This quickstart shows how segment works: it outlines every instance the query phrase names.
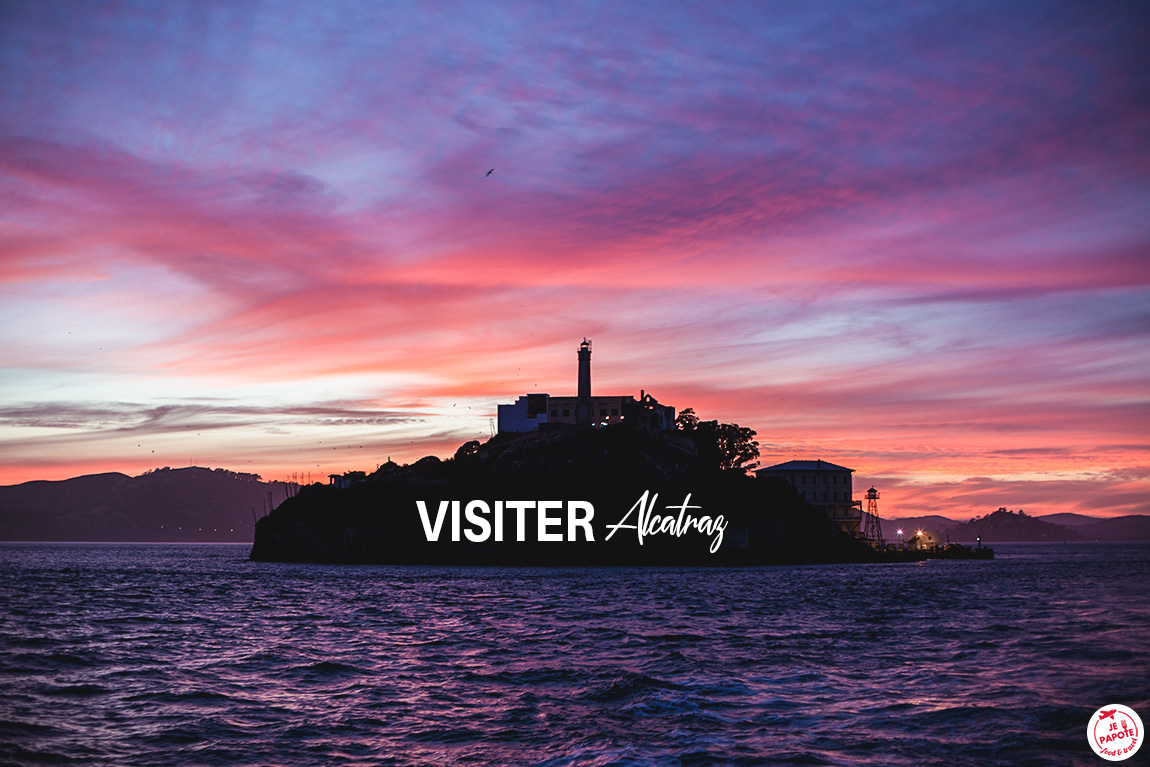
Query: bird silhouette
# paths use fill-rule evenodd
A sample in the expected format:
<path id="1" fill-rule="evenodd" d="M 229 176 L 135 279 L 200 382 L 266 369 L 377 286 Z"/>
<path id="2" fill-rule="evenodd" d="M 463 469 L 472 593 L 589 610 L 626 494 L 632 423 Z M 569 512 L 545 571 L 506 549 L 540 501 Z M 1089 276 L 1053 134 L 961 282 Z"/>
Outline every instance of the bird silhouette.
<path id="1" fill-rule="evenodd" d="M 485 177 L 490 176 L 494 171 L 494 169 L 492 167 L 485 175 Z"/>

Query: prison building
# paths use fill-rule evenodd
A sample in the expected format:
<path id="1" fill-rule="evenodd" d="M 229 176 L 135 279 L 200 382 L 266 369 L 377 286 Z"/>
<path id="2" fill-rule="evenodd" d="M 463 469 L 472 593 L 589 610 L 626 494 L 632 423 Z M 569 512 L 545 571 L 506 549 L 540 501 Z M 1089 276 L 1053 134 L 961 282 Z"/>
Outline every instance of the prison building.
<path id="1" fill-rule="evenodd" d="M 578 384 L 576 396 L 551 396 L 545 393 L 521 395 L 514 403 L 497 405 L 499 433 L 535 431 L 548 428 L 580 427 L 584 428 L 599 427 L 626 422 L 646 431 L 659 432 L 674 428 L 675 411 L 673 407 L 661 404 L 643 389 L 638 398 L 628 395 L 592 396 L 590 366 L 591 344 L 585 338 L 578 348 Z"/>
<path id="2" fill-rule="evenodd" d="M 757 477 L 779 477 L 791 484 L 807 502 L 823 511 L 829 520 L 842 530 L 856 537 L 860 537 L 862 517 L 861 500 L 855 501 L 852 495 L 852 475 L 854 470 L 821 460 L 795 460 L 755 470 Z"/>

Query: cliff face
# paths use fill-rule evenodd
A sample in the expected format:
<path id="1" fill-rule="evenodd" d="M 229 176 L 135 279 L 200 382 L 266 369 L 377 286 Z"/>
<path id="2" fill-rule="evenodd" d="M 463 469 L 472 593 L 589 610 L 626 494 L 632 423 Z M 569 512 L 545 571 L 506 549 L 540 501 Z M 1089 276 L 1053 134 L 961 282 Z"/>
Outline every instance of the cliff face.
<path id="1" fill-rule="evenodd" d="M 866 560 L 871 549 L 841 533 L 783 482 L 758 481 L 742 474 L 707 469 L 679 442 L 620 426 L 591 430 L 494 438 L 473 454 L 444 461 L 429 457 L 406 467 L 390 466 L 345 489 L 316 485 L 304 489 L 257 524 L 253 560 L 343 562 L 481 564 L 726 564 Z M 558 522 L 548 529 L 565 540 L 541 541 L 537 508 L 523 512 L 524 541 L 517 540 L 519 520 L 509 509 L 503 512 L 503 540 L 496 540 L 493 528 L 482 543 L 467 539 L 467 529 L 478 535 L 483 531 L 461 515 L 459 540 L 453 540 L 454 526 L 450 505 L 445 507 L 437 541 L 427 540 L 443 501 L 460 501 L 461 508 L 479 498 L 493 511 L 484 517 L 494 529 L 495 501 L 584 501 L 593 505 L 592 541 L 585 540 L 584 530 L 569 530 L 565 508 L 549 512 Z M 608 539 L 611 524 L 637 524 L 639 505 L 662 517 L 680 518 L 680 508 L 690 494 L 689 508 L 681 513 L 694 519 L 723 517 L 722 546 L 711 552 L 718 531 L 693 527 L 678 535 L 669 530 L 645 536 L 641 545 L 636 530 L 620 528 Z M 428 510 L 426 523 L 419 514 L 420 500 Z"/>

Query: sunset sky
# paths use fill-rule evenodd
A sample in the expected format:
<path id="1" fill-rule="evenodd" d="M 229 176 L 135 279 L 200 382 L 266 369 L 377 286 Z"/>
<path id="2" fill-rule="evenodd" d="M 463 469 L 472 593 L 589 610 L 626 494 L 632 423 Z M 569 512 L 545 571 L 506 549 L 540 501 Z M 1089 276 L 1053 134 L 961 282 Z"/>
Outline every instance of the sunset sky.
<path id="1" fill-rule="evenodd" d="M 692 3 L 195 3 L 5 2 L 0 16 L 0 484 L 188 464 L 257 472 L 269 479 L 332 473 L 453 452 L 462 441 L 489 436 L 498 404 L 527 392 L 574 395 L 577 343 L 590 337 L 595 394 L 654 394 L 661 402 L 757 430 L 764 464 L 815 457 L 855 468 L 855 495 L 876 484 L 884 516 L 938 513 L 962 519 L 1004 506 L 1037 514 L 1071 511 L 1102 516 L 1150 512 L 1150 17 L 1137 3 Z"/>

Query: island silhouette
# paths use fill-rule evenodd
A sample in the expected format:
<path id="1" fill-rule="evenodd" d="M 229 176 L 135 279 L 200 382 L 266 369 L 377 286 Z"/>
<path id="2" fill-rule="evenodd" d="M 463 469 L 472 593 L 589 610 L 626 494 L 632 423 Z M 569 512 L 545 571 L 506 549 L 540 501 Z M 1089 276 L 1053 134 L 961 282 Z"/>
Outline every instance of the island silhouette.
<path id="1" fill-rule="evenodd" d="M 403 467 L 389 462 L 369 474 L 360 471 L 334 478 L 330 484 L 306 486 L 257 523 L 252 560 L 333 562 L 449 564 L 746 564 L 871 561 L 876 554 L 871 547 L 840 530 L 782 479 L 758 479 L 747 475 L 743 459 L 752 453 L 745 441 L 729 443 L 722 435 L 755 433 L 735 425 L 701 421 L 686 429 L 681 427 L 656 434 L 626 422 L 595 428 L 572 428 L 499 434 L 484 443 L 465 442 L 448 461 L 429 456 Z M 447 534 L 447 512 L 435 540 L 429 538 L 431 515 L 445 502 L 481 500 L 487 506 L 531 499 L 588 503 L 595 510 L 593 539 L 538 540 L 540 508 L 523 510 L 524 541 L 511 534 L 517 520 L 508 520 L 505 539 L 479 542 Z M 644 500 L 661 516 L 723 517 L 725 528 L 720 544 L 712 551 L 715 536 L 692 529 L 681 535 L 649 535 L 641 542 L 630 528 L 611 535 L 610 525 L 637 521 L 636 505 Z"/>
<path id="2" fill-rule="evenodd" d="M 113 541 L 253 541 L 253 560 L 355 562 L 535 562 L 769 563 L 898 560 L 892 549 L 912 548 L 929 556 L 991 555 L 946 542 L 1150 540 L 1150 516 L 1135 515 L 1105 520 L 1076 514 L 1055 514 L 1043 519 L 1004 509 L 963 523 L 936 515 L 889 520 L 884 538 L 877 515 L 877 490 L 870 488 L 866 513 L 850 492 L 852 470 L 823 460 L 794 460 L 755 471 L 759 454 L 755 430 L 734 424 L 700 420 L 691 407 L 678 412 L 642 389 L 638 395 L 592 395 L 591 342 L 585 337 L 577 349 L 577 395 L 561 397 L 533 391 L 497 408 L 499 433 L 486 442 L 467 441 L 446 461 L 430 455 L 404 467 L 389 461 L 372 471 L 350 471 L 302 488 L 295 481 L 263 482 L 258 475 L 219 469 L 163 467 L 135 477 L 112 473 L 0 487 L 0 540 Z"/>

